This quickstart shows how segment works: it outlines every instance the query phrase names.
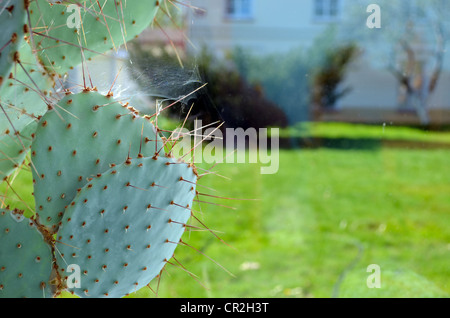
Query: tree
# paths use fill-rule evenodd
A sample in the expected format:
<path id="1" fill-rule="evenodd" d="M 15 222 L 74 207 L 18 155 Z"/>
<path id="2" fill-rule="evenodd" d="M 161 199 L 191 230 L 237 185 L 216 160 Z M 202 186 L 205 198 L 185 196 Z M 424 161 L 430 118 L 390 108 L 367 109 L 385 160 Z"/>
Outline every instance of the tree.
<path id="1" fill-rule="evenodd" d="M 316 119 L 324 109 L 331 109 L 336 105 L 337 101 L 348 93 L 351 88 L 342 86 L 349 67 L 358 54 L 359 48 L 351 41 L 345 42 L 337 37 L 338 31 L 332 24 L 318 35 L 310 46 L 298 46 L 287 52 L 267 55 L 258 55 L 250 53 L 241 48 L 236 48 L 233 55 L 233 60 L 241 74 L 251 82 L 260 84 L 265 94 L 269 99 L 278 104 L 288 117 L 291 125 L 298 122 Z"/>
<path id="2" fill-rule="evenodd" d="M 189 115 L 186 125 L 193 124 L 193 119 L 200 119 L 206 125 L 222 122 L 222 130 L 228 128 L 253 128 L 257 129 L 271 127 L 286 127 L 288 122 L 285 113 L 277 105 L 266 98 L 258 85 L 250 83 L 234 68 L 225 61 L 219 60 L 204 47 L 199 56 L 195 57 L 189 56 L 183 59 L 184 68 L 180 66 L 175 56 L 166 53 L 160 56 L 154 56 L 151 49 L 143 49 L 134 42 L 129 45 L 129 51 L 133 61 L 130 65 L 133 71 L 140 74 L 138 84 L 152 96 L 173 101 L 186 96 L 182 101 L 167 109 L 166 113 L 180 120 Z"/>
<path id="3" fill-rule="evenodd" d="M 429 100 L 431 95 L 435 90 L 442 72 L 446 44 L 450 29 L 447 19 L 450 14 L 450 2 L 443 0 L 404 0 L 392 1 L 382 0 L 378 1 L 382 16 L 382 27 L 378 29 L 371 29 L 362 27 L 366 22 L 367 14 L 365 9 L 370 5 L 370 1 L 366 0 L 350 3 L 347 11 L 349 16 L 342 30 L 346 37 L 352 37 L 360 42 L 368 51 L 380 53 L 386 69 L 394 76 L 398 83 L 402 94 L 400 101 L 401 106 L 415 109 L 420 121 L 424 125 L 430 124 L 429 113 Z"/>
<path id="4" fill-rule="evenodd" d="M 337 36 L 337 30 L 335 26 L 331 26 L 315 39 L 314 43 L 310 49 L 308 54 L 311 58 L 310 65 L 312 65 L 311 75 L 311 97 L 313 118 L 319 118 L 321 114 L 324 110 L 330 110 L 335 108 L 338 101 L 351 91 L 352 87 L 347 86 L 343 87 L 343 83 L 348 72 L 351 64 L 359 55 L 360 50 L 354 42 L 345 43 L 339 40 Z"/>

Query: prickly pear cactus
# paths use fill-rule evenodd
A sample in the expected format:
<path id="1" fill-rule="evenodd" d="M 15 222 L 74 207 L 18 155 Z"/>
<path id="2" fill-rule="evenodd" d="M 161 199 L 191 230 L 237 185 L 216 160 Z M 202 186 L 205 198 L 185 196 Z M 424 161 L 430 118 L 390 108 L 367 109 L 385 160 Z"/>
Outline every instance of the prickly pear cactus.
<path id="1" fill-rule="evenodd" d="M 2 31 L 0 34 L 0 46 L 1 50 L 0 55 L 0 86 L 3 84 L 4 80 L 8 77 L 14 61 L 17 57 L 18 46 L 22 42 L 25 22 L 25 10 L 23 1 L 14 0 L 7 3 L 1 3 L 2 7 L 0 9 L 0 28 Z"/>
<path id="2" fill-rule="evenodd" d="M 112 49 L 116 49 L 138 35 L 150 24 L 156 13 L 156 0 L 134 1 L 114 0 L 84 1 L 65 1 L 49 3 L 45 0 L 36 0 L 30 5 L 31 21 L 36 30 L 36 48 L 39 52 L 39 58 L 46 67 L 59 73 L 64 72 L 82 62 L 83 58 L 87 59 Z"/>
<path id="3" fill-rule="evenodd" d="M 20 211 L 9 211 L 1 208 L 0 213 L 0 297 L 11 298 L 33 298 L 50 297 L 53 295 L 51 289 L 50 281 L 52 270 L 52 251 L 43 234 L 38 231 L 34 222 L 24 217 Z"/>
<path id="4" fill-rule="evenodd" d="M 82 297 L 122 297 L 147 285 L 161 270 L 172 256 L 177 245 L 185 229 L 184 225 L 190 217 L 190 210 L 195 193 L 196 176 L 191 166 L 173 159 L 157 156 L 153 157 L 131 159 L 109 170 L 86 185 L 77 195 L 65 212 L 58 238 L 61 243 L 56 245 L 61 253 L 57 259 L 61 275 L 64 279 L 65 264 L 78 264 L 83 274 L 81 288 L 69 290 Z"/>
<path id="5" fill-rule="evenodd" d="M 40 222 L 55 231 L 67 205 L 72 201 L 79 190 L 92 178 L 98 175 L 115 165 L 122 163 L 130 156 L 152 156 L 163 148 L 163 143 L 151 121 L 141 116 L 131 106 L 117 102 L 110 96 L 104 96 L 95 91 L 86 91 L 76 94 L 69 94 L 58 103 L 59 106 L 48 112 L 40 119 L 31 150 L 31 156 L 35 167 L 32 171 L 34 176 L 36 207 Z"/>
<path id="6" fill-rule="evenodd" d="M 0 27 L 6 31 L 0 39 L 0 101 L 2 117 L 0 119 L 0 143 L 9 143 L 8 148 L 0 153 L 0 178 L 5 179 L 22 163 L 30 146 L 28 131 L 33 130 L 36 119 L 45 114 L 49 106 L 55 104 L 62 96 L 53 89 L 67 71 L 98 55 L 102 55 L 111 49 L 116 50 L 141 33 L 152 21 L 158 9 L 157 0 L 130 1 L 118 0 L 79 1 L 15 0 L 0 0 L 1 23 Z M 26 134 L 21 131 L 31 124 Z"/>
<path id="7" fill-rule="evenodd" d="M 166 153 L 166 141 L 149 116 L 142 116 L 131 106 L 115 100 L 111 94 L 102 95 L 93 87 L 85 87 L 82 92 L 75 94 L 60 86 L 64 73 L 95 56 L 117 48 L 140 34 L 153 20 L 159 4 L 157 0 L 99 0 L 92 1 L 0 0 L 0 146 L 0 179 L 10 181 L 15 170 L 27 161 L 32 174 L 35 203 L 35 214 L 27 219 L 20 210 L 0 209 L 0 297 L 56 297 L 67 290 L 81 297 L 123 297 L 149 284 L 172 257 L 191 216 L 198 175 L 195 167 Z M 78 266 L 82 275 L 72 284 L 70 272 Z"/>
<path id="8" fill-rule="evenodd" d="M 29 46 L 23 38 L 29 33 L 29 28 L 26 22 L 26 13 L 30 2 L 23 0 L 11 0 L 9 1 L 0 1 L 0 56 L 0 145 L 2 145 L 0 153 L 0 180 L 9 176 L 15 169 L 21 165 L 31 144 L 30 135 L 35 127 L 32 125 L 34 113 L 42 114 L 45 109 L 45 105 L 35 101 L 31 103 L 27 102 L 25 107 L 23 102 L 26 96 L 34 95 L 37 88 L 30 83 L 39 80 L 38 78 L 43 76 L 36 67 L 36 74 L 32 69 L 33 61 L 29 61 L 28 56 L 34 59 Z M 43 85 L 43 91 L 52 85 Z"/>

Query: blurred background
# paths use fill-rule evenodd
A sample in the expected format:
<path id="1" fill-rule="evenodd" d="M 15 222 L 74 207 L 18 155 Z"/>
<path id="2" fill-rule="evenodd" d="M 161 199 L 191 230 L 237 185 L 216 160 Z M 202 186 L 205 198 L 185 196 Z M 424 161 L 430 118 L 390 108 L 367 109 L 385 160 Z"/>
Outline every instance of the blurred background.
<path id="1" fill-rule="evenodd" d="M 90 62 L 89 71 L 96 86 L 108 92 L 114 82 L 114 96 L 127 101 L 144 113 L 154 114 L 156 108 L 190 94 L 158 117 L 159 128 L 171 130 L 187 120 L 185 126 L 192 129 L 194 119 L 201 119 L 204 125 L 222 122 L 221 128 L 280 128 L 279 172 L 269 175 L 260 174 L 261 164 L 198 164 L 206 175 L 200 179 L 201 191 L 219 197 L 209 197 L 195 206 L 200 223 L 194 219 L 192 224 L 209 230 L 192 229 L 182 238 L 193 247 L 179 246 L 176 251 L 177 266 L 167 265 L 161 277 L 130 297 L 178 297 L 447 297 L 450 292 L 450 57 L 447 51 L 450 38 L 450 2 L 443 0 L 352 1 L 348 0 L 184 0 L 162 0 L 159 15 L 151 27 L 125 49 Z M 372 264 L 379 265 L 381 288 L 369 288 L 375 274 L 367 268 Z M 80 83 L 81 70 L 73 70 L 66 83 Z"/>

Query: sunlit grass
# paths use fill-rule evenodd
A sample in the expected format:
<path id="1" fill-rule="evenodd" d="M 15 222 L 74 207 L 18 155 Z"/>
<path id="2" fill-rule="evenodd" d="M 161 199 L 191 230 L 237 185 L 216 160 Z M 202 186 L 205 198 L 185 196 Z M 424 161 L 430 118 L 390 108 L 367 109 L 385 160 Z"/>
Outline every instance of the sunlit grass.
<path id="1" fill-rule="evenodd" d="M 200 180 L 199 191 L 225 197 L 256 200 L 231 200 L 203 197 L 202 200 L 234 207 L 234 210 L 211 204 L 195 204 L 194 209 L 197 217 L 228 244 L 221 243 L 210 231 L 188 231 L 182 238 L 200 252 L 186 246 L 179 246 L 174 256 L 187 270 L 167 264 L 160 281 L 156 279 L 150 285 L 159 297 L 413 297 L 448 297 L 450 293 L 450 269 L 448 265 L 450 252 L 450 169 L 449 163 L 450 150 L 380 149 L 375 150 L 284 150 L 280 152 L 280 170 L 274 175 L 261 175 L 259 164 L 222 164 L 213 169 L 231 180 L 208 174 Z M 12 187 L 27 203 L 22 203 L 11 190 L 7 190 L 8 202 L 12 207 L 25 208 L 34 206 L 30 172 L 19 174 Z M 381 265 L 381 289 L 370 289 L 366 287 L 367 267 L 371 264 Z M 149 288 L 144 288 L 129 297 L 156 297 Z M 2 184 L 1 193 L 5 193 L 6 184 Z M 191 224 L 200 225 L 194 219 Z M 214 188 L 216 193 L 205 187 Z"/>
<path id="2" fill-rule="evenodd" d="M 423 142 L 431 142 L 450 143 L 450 131 L 433 131 L 410 127 L 399 127 L 388 123 L 375 125 L 354 124 L 335 122 L 309 122 L 299 124 L 296 126 L 281 130 L 280 135 L 284 137 L 310 137 L 333 138 L 375 139 L 384 140 L 397 140 Z"/>
<path id="3" fill-rule="evenodd" d="M 258 165 L 223 165 L 219 167 L 220 173 L 232 177 L 232 182 L 211 176 L 207 184 L 218 189 L 225 196 L 244 198 L 260 198 L 260 201 L 230 202 L 238 210 L 232 211 L 214 206 L 202 206 L 204 221 L 210 228 L 225 232 L 220 236 L 236 249 L 231 248 L 221 243 L 209 233 L 191 233 L 188 241 L 234 273 L 232 277 L 204 256 L 188 248 L 181 248 L 176 251 L 177 259 L 193 272 L 207 289 L 179 269 L 168 267 L 160 282 L 159 297 L 320 297 L 343 296 L 359 297 L 447 296 L 450 291 L 450 271 L 448 267 L 450 248 L 450 221 L 447 214 L 450 209 L 450 170 L 446 165 L 450 151 L 422 151 L 384 150 L 379 152 L 316 150 L 312 151 L 283 151 L 281 155 L 280 172 L 274 175 L 260 175 Z M 371 264 L 379 264 L 386 279 L 380 290 L 368 289 L 366 267 Z M 142 291 L 133 296 L 152 295 L 147 291 Z"/>

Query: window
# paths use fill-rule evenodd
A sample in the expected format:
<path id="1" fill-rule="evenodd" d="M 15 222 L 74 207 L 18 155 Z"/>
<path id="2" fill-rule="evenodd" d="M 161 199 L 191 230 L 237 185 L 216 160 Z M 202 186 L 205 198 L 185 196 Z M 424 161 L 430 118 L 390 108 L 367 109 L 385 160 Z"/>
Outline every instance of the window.
<path id="1" fill-rule="evenodd" d="M 252 19 L 253 17 L 253 0 L 227 0 L 226 3 L 226 16 L 228 19 L 239 20 L 245 20 Z"/>
<path id="2" fill-rule="evenodd" d="M 337 20 L 339 16 L 340 12 L 340 0 L 314 0 L 314 18 L 317 20 L 330 21 Z"/>

